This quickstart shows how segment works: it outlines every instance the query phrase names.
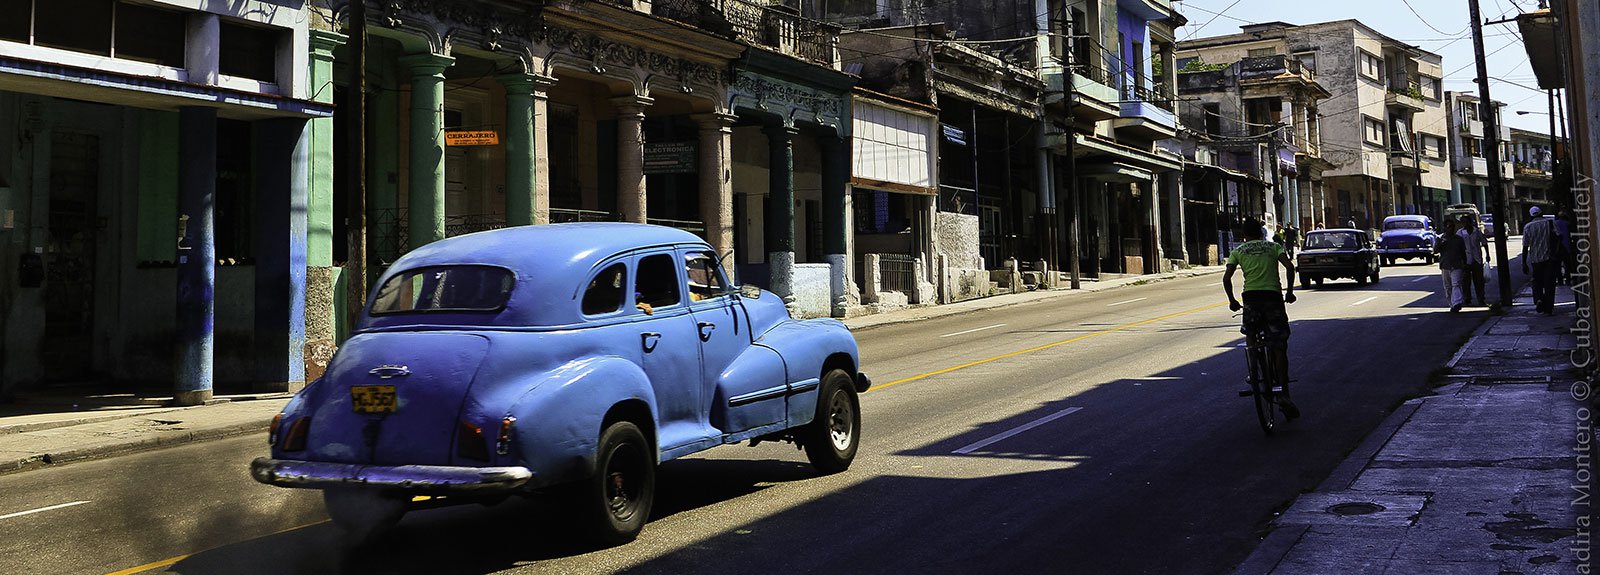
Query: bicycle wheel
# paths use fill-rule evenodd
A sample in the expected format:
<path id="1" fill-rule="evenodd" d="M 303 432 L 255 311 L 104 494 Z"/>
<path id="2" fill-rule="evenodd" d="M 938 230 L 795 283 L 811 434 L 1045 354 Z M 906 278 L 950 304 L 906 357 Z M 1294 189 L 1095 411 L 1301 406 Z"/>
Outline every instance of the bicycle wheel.
<path id="1" fill-rule="evenodd" d="M 1269 353 L 1262 347 L 1257 347 L 1250 351 L 1255 360 L 1255 364 L 1251 379 L 1254 403 L 1259 423 L 1264 433 L 1268 435 L 1272 434 L 1276 426 L 1277 414 L 1277 406 L 1276 395 L 1272 389 L 1272 384 L 1278 379 L 1273 354 Z"/>

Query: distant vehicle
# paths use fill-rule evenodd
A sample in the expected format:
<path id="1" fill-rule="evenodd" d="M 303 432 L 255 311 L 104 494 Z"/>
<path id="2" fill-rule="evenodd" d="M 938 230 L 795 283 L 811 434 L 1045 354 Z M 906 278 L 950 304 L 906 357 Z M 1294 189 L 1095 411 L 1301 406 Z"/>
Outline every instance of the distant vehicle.
<path id="1" fill-rule="evenodd" d="M 1320 287 L 1324 280 L 1346 278 L 1355 280 L 1359 285 L 1364 285 L 1369 281 L 1378 282 L 1380 269 L 1379 255 L 1366 231 L 1354 229 L 1326 229 L 1309 232 L 1306 236 L 1303 248 L 1297 258 L 1297 267 L 1302 285 L 1308 288 L 1314 283 Z"/>
<path id="2" fill-rule="evenodd" d="M 1397 215 L 1385 217 L 1378 245 L 1378 251 L 1385 265 L 1393 265 L 1398 259 L 1423 259 L 1425 264 L 1433 264 L 1434 257 L 1433 253 L 1437 240 L 1437 234 L 1430 217 L 1421 215 Z"/>
<path id="3" fill-rule="evenodd" d="M 603 544 L 632 541 L 652 512 L 656 464 L 721 445 L 744 441 L 792 441 L 802 446 L 815 469 L 828 474 L 849 468 L 858 448 L 860 421 L 858 397 L 871 383 L 858 369 L 857 343 L 844 325 L 833 319 L 791 320 L 782 299 L 751 286 L 731 287 L 714 249 L 689 232 L 658 226 L 617 223 L 576 223 L 517 227 L 458 236 L 430 244 L 401 257 L 378 281 L 353 335 L 339 349 L 324 375 L 295 395 L 270 427 L 271 458 L 257 458 L 250 467 L 255 480 L 272 485 L 322 490 L 329 516 L 356 541 L 366 541 L 399 520 L 417 495 L 444 496 L 448 502 L 489 502 L 538 490 L 557 490 L 575 513 L 578 525 Z"/>
<path id="4" fill-rule="evenodd" d="M 1469 203 L 1463 203 L 1459 204 L 1453 204 L 1447 207 L 1444 212 L 1444 217 L 1450 219 L 1457 219 L 1463 214 L 1469 214 L 1475 219 L 1479 217 L 1480 213 L 1476 205 Z"/>
<path id="5" fill-rule="evenodd" d="M 1482 228 L 1483 233 L 1487 236 L 1493 236 L 1495 233 L 1495 220 L 1493 214 L 1481 214 L 1480 219 L 1483 225 Z"/>

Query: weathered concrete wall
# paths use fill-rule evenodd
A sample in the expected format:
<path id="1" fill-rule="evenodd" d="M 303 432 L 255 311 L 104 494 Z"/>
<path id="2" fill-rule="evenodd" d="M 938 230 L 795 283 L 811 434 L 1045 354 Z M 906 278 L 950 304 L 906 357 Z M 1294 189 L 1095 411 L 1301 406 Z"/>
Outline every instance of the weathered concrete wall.
<path id="1" fill-rule="evenodd" d="M 935 213 L 934 242 L 935 252 L 944 256 L 949 266 L 956 269 L 983 269 L 984 265 L 979 250 L 979 222 L 977 216 L 945 212 Z"/>
<path id="2" fill-rule="evenodd" d="M 794 307 L 802 317 L 828 317 L 832 315 L 831 296 L 831 264 L 802 263 L 793 265 L 793 291 L 795 299 Z"/>
<path id="3" fill-rule="evenodd" d="M 131 269 L 132 281 L 126 283 L 120 298 L 123 303 L 123 324 L 111 346 L 118 378 L 141 382 L 169 382 L 174 376 L 174 341 L 176 326 L 176 284 L 175 267 Z M 255 270 L 253 266 L 221 266 L 216 269 L 214 375 L 216 384 L 250 383 L 254 370 Z"/>
<path id="4" fill-rule="evenodd" d="M 305 381 L 310 382 L 321 376 L 326 369 L 337 346 L 334 318 L 336 299 L 335 289 L 339 268 L 312 266 L 307 269 L 306 286 L 306 341 L 304 355 L 306 370 Z"/>

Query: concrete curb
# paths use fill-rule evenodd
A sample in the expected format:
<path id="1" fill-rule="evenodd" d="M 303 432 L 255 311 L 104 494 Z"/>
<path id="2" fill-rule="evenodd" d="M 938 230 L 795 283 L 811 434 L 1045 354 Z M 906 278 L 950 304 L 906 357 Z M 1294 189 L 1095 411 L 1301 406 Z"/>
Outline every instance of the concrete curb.
<path id="1" fill-rule="evenodd" d="M 270 425 L 270 419 L 258 421 L 250 421 L 219 427 L 153 436 L 132 441 L 50 451 L 14 459 L 0 460 L 0 475 L 43 468 L 62 464 L 110 457 L 210 440 L 227 438 L 266 431 Z"/>
<path id="2" fill-rule="evenodd" d="M 1221 266 L 1208 266 L 1163 273 L 1121 278 L 1103 283 L 1097 282 L 1087 282 L 1079 289 L 1075 290 L 1066 288 L 1003 294 L 948 304 L 923 306 L 849 318 L 843 321 L 852 332 L 884 326 L 900 324 L 990 310 L 1066 297 L 1170 280 L 1197 277 L 1222 273 L 1225 268 Z"/>

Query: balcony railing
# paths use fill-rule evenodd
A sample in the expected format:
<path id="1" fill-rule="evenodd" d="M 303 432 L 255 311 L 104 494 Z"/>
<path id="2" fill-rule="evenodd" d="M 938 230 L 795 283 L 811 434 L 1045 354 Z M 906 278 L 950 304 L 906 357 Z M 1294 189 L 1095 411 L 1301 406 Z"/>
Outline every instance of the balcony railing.
<path id="1" fill-rule="evenodd" d="M 1238 73 L 1241 80 L 1246 80 L 1264 77 L 1274 77 L 1290 74 L 1297 76 L 1308 82 L 1315 80 L 1314 72 L 1308 67 L 1304 66 L 1300 60 L 1286 55 L 1276 55 L 1272 56 L 1250 57 L 1241 59 L 1238 64 Z"/>
<path id="2" fill-rule="evenodd" d="M 781 53 L 819 64 L 831 66 L 837 63 L 837 45 L 841 28 L 824 22 L 802 18 L 791 9 L 782 5 L 765 5 L 749 0 L 668 0 L 677 3 L 721 3 L 720 18 L 712 23 L 726 22 L 732 36 L 745 42 L 773 49 Z"/>
<path id="3" fill-rule="evenodd" d="M 377 258 L 383 261 L 391 261 L 409 250 L 409 229 L 408 210 L 404 208 L 391 208 L 375 211 L 371 222 L 372 238 L 371 248 Z M 504 214 L 459 214 L 445 216 L 445 238 L 507 227 Z"/>

